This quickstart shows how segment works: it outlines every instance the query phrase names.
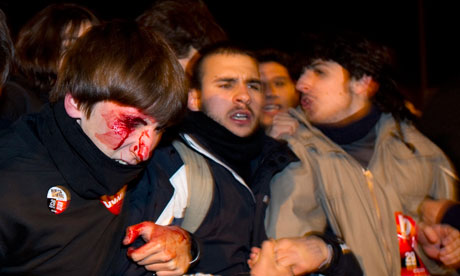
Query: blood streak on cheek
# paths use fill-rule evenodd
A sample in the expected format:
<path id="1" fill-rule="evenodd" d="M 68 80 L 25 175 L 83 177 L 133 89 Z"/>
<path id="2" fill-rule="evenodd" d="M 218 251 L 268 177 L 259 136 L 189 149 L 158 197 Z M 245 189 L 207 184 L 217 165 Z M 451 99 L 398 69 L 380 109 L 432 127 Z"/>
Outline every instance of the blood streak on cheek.
<path id="1" fill-rule="evenodd" d="M 150 138 L 148 131 L 143 131 L 140 136 L 139 139 L 139 147 L 137 153 L 138 156 L 141 161 L 144 161 L 149 155 L 149 146 L 145 144 L 142 138 L 145 136 L 148 138 Z M 137 146 L 136 145 L 135 150 L 137 150 Z"/>

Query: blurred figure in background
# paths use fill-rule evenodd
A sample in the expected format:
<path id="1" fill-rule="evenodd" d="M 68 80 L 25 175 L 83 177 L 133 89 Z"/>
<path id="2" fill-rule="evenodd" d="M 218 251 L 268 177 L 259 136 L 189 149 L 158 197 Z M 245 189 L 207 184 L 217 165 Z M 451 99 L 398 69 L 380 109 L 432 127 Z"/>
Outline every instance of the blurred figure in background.
<path id="1" fill-rule="evenodd" d="M 265 128 L 268 133 L 271 129 L 271 126 L 276 115 L 280 113 L 286 113 L 289 108 L 295 108 L 299 102 L 299 94 L 295 87 L 295 83 L 293 73 L 290 69 L 292 64 L 290 56 L 283 52 L 275 49 L 264 49 L 257 52 L 256 53 L 259 64 L 259 70 L 262 84 L 262 88 L 264 95 L 264 102 L 261 115 L 261 125 Z"/>
<path id="2" fill-rule="evenodd" d="M 204 47 L 222 41 L 227 40 L 227 36 L 223 29 L 217 23 L 204 2 L 201 0 L 158 0 L 148 9 L 136 19 L 140 24 L 150 28 L 162 34 L 173 50 L 178 58 L 182 66 L 187 73 L 190 73 L 191 65 L 189 62 L 197 58 L 196 54 Z"/>
<path id="3" fill-rule="evenodd" d="M 11 101 L 9 95 L 6 94 L 3 89 L 8 77 L 13 63 L 14 55 L 14 48 L 13 44 L 7 24 L 6 19 L 4 12 L 0 9 L 0 129 L 8 125 L 10 120 L 7 118 L 5 118 L 5 114 L 8 114 L 7 108 L 11 106 Z"/>
<path id="4" fill-rule="evenodd" d="M 65 53 L 78 37 L 85 33 L 90 27 L 100 23 L 98 18 L 87 8 L 76 4 L 68 3 L 58 3 L 49 5 L 40 11 L 29 20 L 25 24 L 19 31 L 15 45 L 16 49 L 17 71 L 14 80 L 25 88 L 34 91 L 43 103 L 48 102 L 48 96 L 56 81 L 58 68 Z"/>

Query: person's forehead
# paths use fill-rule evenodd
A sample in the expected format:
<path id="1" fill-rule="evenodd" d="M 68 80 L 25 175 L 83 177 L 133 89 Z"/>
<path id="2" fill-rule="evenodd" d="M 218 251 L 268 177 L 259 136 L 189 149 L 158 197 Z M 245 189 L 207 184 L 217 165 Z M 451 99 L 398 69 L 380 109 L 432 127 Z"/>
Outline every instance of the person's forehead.
<path id="1" fill-rule="evenodd" d="M 259 68 L 261 75 L 265 74 L 269 74 L 284 75 L 284 76 L 288 75 L 288 71 L 286 67 L 278 62 L 271 61 L 269 62 L 260 63 L 259 65 Z"/>
<path id="2" fill-rule="evenodd" d="M 348 70 L 337 61 L 330 59 L 326 60 L 324 59 L 316 59 L 312 61 L 308 67 L 313 68 L 319 67 L 324 68 L 329 70 L 338 71 L 343 71 L 347 73 L 345 74 L 348 74 Z"/>
<path id="3" fill-rule="evenodd" d="M 205 59 L 203 66 L 203 77 L 211 77 L 216 74 L 227 73 L 232 73 L 239 74 L 237 73 L 251 74 L 258 77 L 259 73 L 257 61 L 253 58 L 247 55 L 241 54 L 213 54 Z"/>
<path id="4" fill-rule="evenodd" d="M 325 60 L 326 59 L 314 59 L 310 64 L 310 66 L 322 66 L 331 67 L 342 66 L 339 63 L 333 60 L 329 59 Z"/>
<path id="5" fill-rule="evenodd" d="M 309 67 L 310 68 L 315 68 L 320 69 L 326 72 L 328 72 L 335 76 L 341 76 L 348 79 L 350 75 L 349 71 L 339 63 L 335 61 L 331 60 L 329 60 L 317 59 L 313 61 Z"/>

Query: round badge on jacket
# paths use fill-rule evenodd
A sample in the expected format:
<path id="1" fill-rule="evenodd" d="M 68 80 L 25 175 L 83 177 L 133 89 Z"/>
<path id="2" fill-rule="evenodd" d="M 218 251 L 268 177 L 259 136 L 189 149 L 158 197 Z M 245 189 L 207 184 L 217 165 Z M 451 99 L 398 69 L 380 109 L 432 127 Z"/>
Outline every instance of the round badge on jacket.
<path id="1" fill-rule="evenodd" d="M 48 207 L 51 212 L 55 214 L 60 214 L 66 210 L 70 202 L 71 196 L 69 191 L 65 187 L 61 186 L 54 186 L 49 189 L 47 195 L 47 199 Z"/>

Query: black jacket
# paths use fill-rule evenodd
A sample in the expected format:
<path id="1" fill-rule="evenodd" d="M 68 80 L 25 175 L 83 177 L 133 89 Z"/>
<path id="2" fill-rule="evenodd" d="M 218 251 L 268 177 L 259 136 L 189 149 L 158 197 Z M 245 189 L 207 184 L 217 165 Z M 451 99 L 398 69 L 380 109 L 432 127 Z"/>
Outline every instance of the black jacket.
<path id="1" fill-rule="evenodd" d="M 114 215 L 100 202 L 99 197 L 104 194 L 111 194 L 125 184 L 134 181 L 141 168 L 124 167 L 104 155 L 84 134 L 74 120 L 66 115 L 62 101 L 53 107 L 47 106 L 38 114 L 24 117 L 9 128 L 0 132 L 0 275 L 106 275 L 113 257 L 119 250 L 124 230 L 127 207 L 118 215 Z M 51 211 L 61 203 L 52 200 L 51 193 L 65 195 L 69 198 L 68 205 L 60 214 Z"/>
<path id="2" fill-rule="evenodd" d="M 252 246 L 260 246 L 261 242 L 266 239 L 264 224 L 265 209 L 269 198 L 269 183 L 272 177 L 297 158 L 287 146 L 264 135 L 264 144 L 261 154 L 255 159 L 251 161 L 251 183 L 246 187 L 236 179 L 228 169 L 216 162 L 221 157 L 215 156 L 215 160 L 206 157 L 214 178 L 214 195 L 209 211 L 201 225 L 194 234 L 194 238 L 199 241 L 201 253 L 198 262 L 192 266 L 188 273 L 195 273 L 199 272 L 223 275 L 235 275 L 241 272 L 248 272 L 247 260 Z M 172 196 L 174 191 L 171 185 L 165 187 L 162 181 L 170 178 L 179 170 L 183 163 L 178 153 L 173 146 L 167 143 L 157 148 L 143 178 L 137 187 L 135 195 L 130 198 L 130 202 L 133 206 L 129 221 L 133 224 L 146 220 L 155 221 L 160 215 Z M 132 263 L 125 275 L 141 275 L 143 270 L 148 275 L 143 268 Z"/>
<path id="3" fill-rule="evenodd" d="M 458 230 L 460 230 L 460 204 L 456 203 L 458 204 L 453 205 L 447 209 L 441 221 L 441 223 L 446 224 L 448 224 L 454 227 Z"/>

